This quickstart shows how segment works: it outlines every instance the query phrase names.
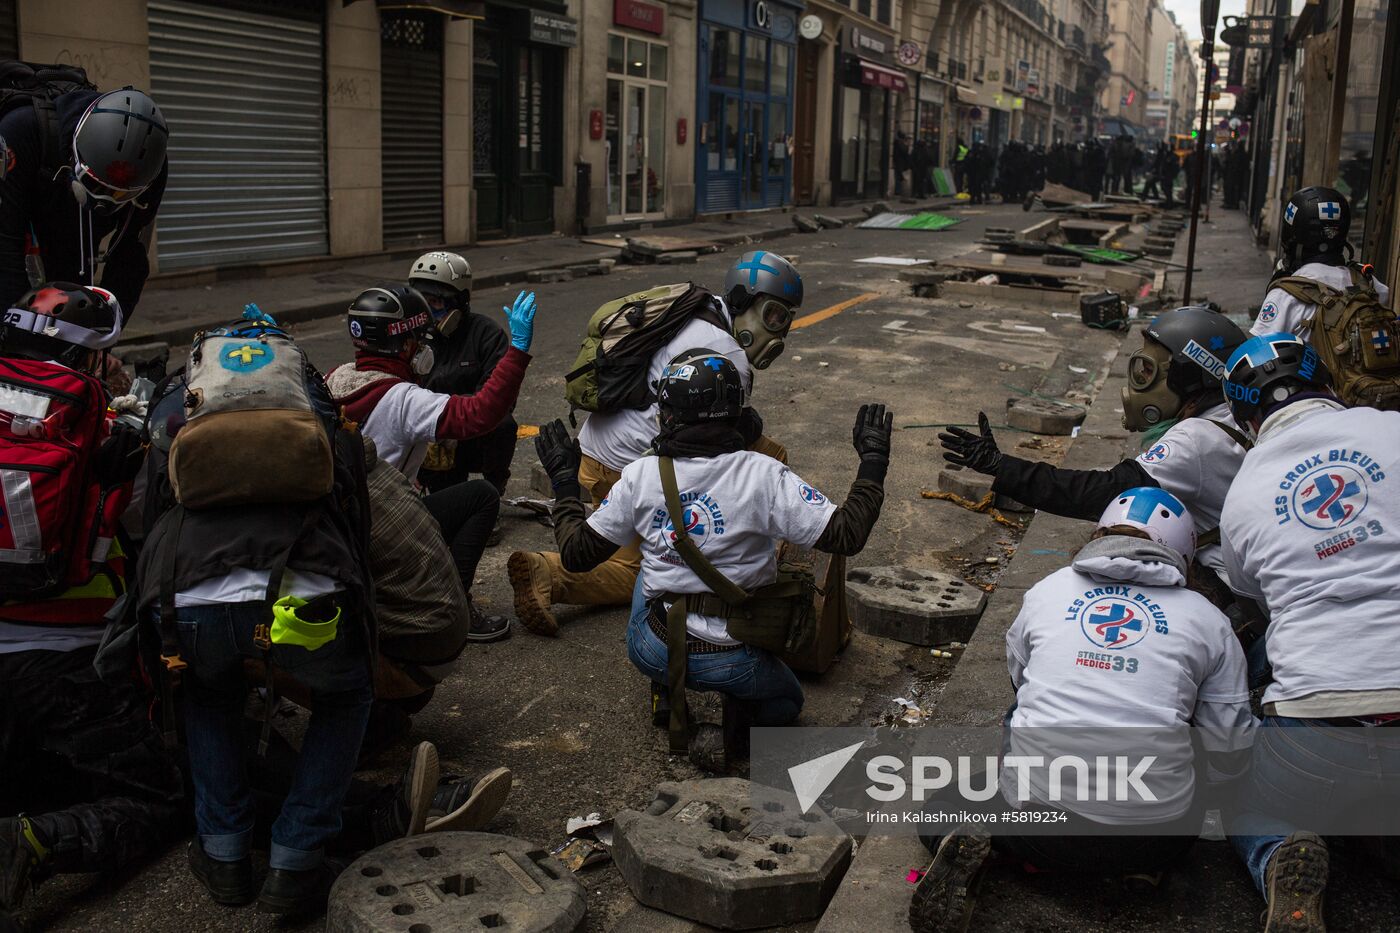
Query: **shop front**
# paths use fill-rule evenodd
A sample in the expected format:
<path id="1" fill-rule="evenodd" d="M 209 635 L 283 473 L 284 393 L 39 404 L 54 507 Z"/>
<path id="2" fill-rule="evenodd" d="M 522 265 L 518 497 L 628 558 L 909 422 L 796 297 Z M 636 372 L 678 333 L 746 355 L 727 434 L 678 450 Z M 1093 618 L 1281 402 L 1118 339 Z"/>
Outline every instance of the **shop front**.
<path id="1" fill-rule="evenodd" d="M 666 9 L 660 5 L 633 0 L 619 0 L 614 4 L 612 25 L 607 35 L 606 86 L 604 120 L 605 199 L 608 223 L 658 218 L 666 215 L 668 83 L 671 52 L 666 36 Z"/>
<path id="2" fill-rule="evenodd" d="M 928 150 L 931 168 L 944 165 L 943 154 L 942 124 L 947 98 L 947 85 L 929 74 L 922 74 L 919 79 L 916 111 L 915 112 L 915 139 L 924 143 Z"/>
<path id="3" fill-rule="evenodd" d="M 897 95 L 906 94 L 909 90 L 905 72 L 896 66 L 894 56 L 895 42 L 894 37 L 848 23 L 841 32 L 842 66 L 838 71 L 839 85 L 836 96 L 836 111 L 833 123 L 834 151 L 840 155 L 833 159 L 833 187 L 836 197 L 849 199 L 882 197 L 890 187 L 892 128 Z"/>
<path id="4" fill-rule="evenodd" d="M 698 45 L 696 163 L 696 208 L 698 213 L 774 208 L 791 202 L 791 168 L 792 104 L 799 5 L 781 0 L 701 0 Z"/>
<path id="5" fill-rule="evenodd" d="M 565 3 L 535 0 L 531 3 L 486 4 L 484 20 L 476 24 L 473 39 L 473 183 L 476 193 L 476 230 L 481 238 L 544 234 L 554 230 L 554 188 L 563 183 L 564 78 L 567 53 L 578 44 L 578 22 L 565 15 Z"/>

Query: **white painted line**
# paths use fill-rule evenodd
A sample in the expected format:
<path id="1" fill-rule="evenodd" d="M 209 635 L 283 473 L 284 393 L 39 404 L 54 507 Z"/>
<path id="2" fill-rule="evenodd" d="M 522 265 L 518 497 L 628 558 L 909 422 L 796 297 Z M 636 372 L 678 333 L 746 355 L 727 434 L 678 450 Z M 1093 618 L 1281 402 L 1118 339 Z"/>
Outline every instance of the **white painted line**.
<path id="1" fill-rule="evenodd" d="M 883 325 L 882 329 L 901 330 L 908 321 L 900 319 L 902 320 L 895 320 Z"/>

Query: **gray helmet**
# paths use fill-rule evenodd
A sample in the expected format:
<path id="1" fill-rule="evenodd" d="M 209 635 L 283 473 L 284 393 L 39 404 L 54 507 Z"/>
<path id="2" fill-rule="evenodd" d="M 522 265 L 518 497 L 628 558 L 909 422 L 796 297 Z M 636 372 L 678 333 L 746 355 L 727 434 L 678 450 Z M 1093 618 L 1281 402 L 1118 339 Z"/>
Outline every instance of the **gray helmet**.
<path id="1" fill-rule="evenodd" d="M 723 288 L 724 298 L 732 309 L 744 310 L 760 295 L 768 295 L 794 308 L 800 307 L 803 297 L 803 287 L 799 274 L 793 265 L 779 254 L 762 250 L 745 253 L 726 275 Z"/>
<path id="2" fill-rule="evenodd" d="M 414 262 L 408 278 L 410 284 L 423 292 L 425 283 L 435 283 L 457 294 L 470 293 L 473 283 L 471 267 L 468 261 L 459 254 L 442 251 L 434 251 L 422 255 Z"/>
<path id="3" fill-rule="evenodd" d="M 159 176 L 166 163 L 168 129 L 161 111 L 147 94 L 130 87 L 100 95 L 92 101 L 77 123 L 73 139 L 74 178 L 88 196 L 109 204 L 118 205 L 132 201 Z"/>

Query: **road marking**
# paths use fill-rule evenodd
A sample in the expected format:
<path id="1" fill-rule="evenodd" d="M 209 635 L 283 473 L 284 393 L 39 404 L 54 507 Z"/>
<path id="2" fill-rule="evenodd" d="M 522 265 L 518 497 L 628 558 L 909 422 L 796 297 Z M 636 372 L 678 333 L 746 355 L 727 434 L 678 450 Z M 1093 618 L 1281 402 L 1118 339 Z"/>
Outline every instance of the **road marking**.
<path id="1" fill-rule="evenodd" d="M 802 329 L 835 316 L 850 308 L 876 298 L 880 297 L 880 293 L 869 292 L 796 319 L 791 326 L 792 330 Z"/>
<path id="2" fill-rule="evenodd" d="M 901 330 L 908 321 L 900 319 L 892 321 L 882 326 L 882 329 L 897 330 Z"/>

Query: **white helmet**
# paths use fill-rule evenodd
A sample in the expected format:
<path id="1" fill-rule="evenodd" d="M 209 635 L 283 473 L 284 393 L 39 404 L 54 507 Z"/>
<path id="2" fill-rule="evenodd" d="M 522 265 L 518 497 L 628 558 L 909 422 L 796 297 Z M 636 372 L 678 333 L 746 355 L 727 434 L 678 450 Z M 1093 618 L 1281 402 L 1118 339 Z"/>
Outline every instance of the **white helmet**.
<path id="1" fill-rule="evenodd" d="M 470 292 L 472 285 L 472 272 L 469 262 L 459 254 L 442 251 L 434 251 L 422 255 L 414 263 L 409 275 L 409 283 L 422 291 L 424 283 L 436 283 L 456 293 Z"/>
<path id="2" fill-rule="evenodd" d="M 1184 504 L 1172 494 L 1158 487 L 1138 487 L 1123 492 L 1110 503 L 1102 514 L 1097 527 L 1128 526 L 1144 531 L 1152 541 L 1178 551 L 1189 562 L 1194 555 L 1196 543 L 1193 518 Z"/>

